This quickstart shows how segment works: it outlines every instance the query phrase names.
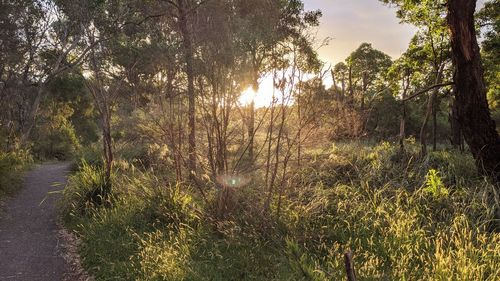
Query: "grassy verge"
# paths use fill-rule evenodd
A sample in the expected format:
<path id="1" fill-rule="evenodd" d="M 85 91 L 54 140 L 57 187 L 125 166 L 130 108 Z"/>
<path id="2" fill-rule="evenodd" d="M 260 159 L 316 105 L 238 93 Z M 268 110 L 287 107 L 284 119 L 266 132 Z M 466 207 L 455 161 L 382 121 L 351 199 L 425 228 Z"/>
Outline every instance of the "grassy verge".
<path id="1" fill-rule="evenodd" d="M 232 193 L 234 203 L 224 218 L 217 216 L 217 189 L 210 189 L 207 202 L 200 200 L 188 186 L 172 183 L 164 173 L 136 169 L 127 162 L 118 163 L 113 180 L 113 192 L 106 207 L 100 206 L 87 195 L 104 186 L 98 166 L 83 166 L 70 180 L 63 207 L 67 225 L 84 240 L 80 251 L 85 266 L 99 280 L 344 280 L 343 253 L 348 249 L 353 251 L 357 274 L 360 280 L 497 280 L 500 275 L 500 234 L 491 231 L 494 209 L 498 207 L 492 198 L 493 187 L 475 172 L 473 158 L 455 151 L 434 152 L 423 158 L 418 158 L 418 147 L 410 144 L 404 153 L 391 144 L 364 145 L 356 144 L 335 144 L 328 153 L 314 156 L 291 181 L 278 214 L 278 199 L 273 202 L 271 219 L 263 217 L 261 210 L 264 199 L 258 181 Z"/>
<path id="2" fill-rule="evenodd" d="M 29 166 L 33 164 L 33 160 L 30 154 L 26 151 L 21 150 L 16 152 L 4 152 L 0 151 L 0 198 L 11 194 L 20 188 L 22 184 L 22 174 Z"/>

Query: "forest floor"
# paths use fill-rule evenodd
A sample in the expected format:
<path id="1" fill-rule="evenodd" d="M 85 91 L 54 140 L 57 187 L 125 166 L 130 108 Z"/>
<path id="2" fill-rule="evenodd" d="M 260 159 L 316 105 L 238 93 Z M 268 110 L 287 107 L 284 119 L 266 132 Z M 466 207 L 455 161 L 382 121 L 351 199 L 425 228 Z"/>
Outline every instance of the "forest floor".
<path id="1" fill-rule="evenodd" d="M 63 257 L 63 250 L 64 240 L 60 235 L 56 205 L 58 194 L 52 193 L 62 189 L 61 185 L 66 182 L 70 163 L 51 163 L 38 166 L 26 174 L 23 188 L 12 197 L 4 200 L 0 216 L 0 280 L 62 280 L 68 272 L 69 265 Z"/>

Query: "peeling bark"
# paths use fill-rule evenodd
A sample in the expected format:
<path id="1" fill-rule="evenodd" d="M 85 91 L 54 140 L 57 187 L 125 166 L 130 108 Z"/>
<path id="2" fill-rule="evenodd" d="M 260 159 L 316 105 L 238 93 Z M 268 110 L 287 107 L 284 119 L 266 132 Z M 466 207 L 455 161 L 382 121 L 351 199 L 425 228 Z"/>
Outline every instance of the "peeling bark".
<path id="1" fill-rule="evenodd" d="M 500 182 L 500 138 L 496 130 L 496 125 L 490 114 L 486 96 L 486 89 L 483 74 L 483 67 L 481 61 L 480 50 L 477 41 L 474 23 L 474 15 L 476 4 L 476 0 L 449 0 L 448 5 L 448 15 L 447 19 L 451 34 L 452 57 L 455 68 L 454 82 L 455 80 L 456 116 L 464 137 L 475 159 L 479 170 L 484 174 L 491 177 L 496 183 Z"/>

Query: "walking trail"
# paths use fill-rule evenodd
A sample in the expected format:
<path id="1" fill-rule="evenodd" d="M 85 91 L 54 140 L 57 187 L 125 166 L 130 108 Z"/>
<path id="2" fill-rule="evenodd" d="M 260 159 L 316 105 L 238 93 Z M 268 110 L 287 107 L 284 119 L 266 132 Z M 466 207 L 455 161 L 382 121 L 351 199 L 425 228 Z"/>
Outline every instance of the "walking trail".
<path id="1" fill-rule="evenodd" d="M 26 175 L 23 189 L 18 192 L 14 198 L 8 198 L 0 212 L 0 280 L 17 280 L 28 281 L 32 280 L 43 281 L 62 281 L 68 267 L 62 255 L 61 247 L 63 243 L 58 235 L 59 228 L 57 211 L 55 206 L 58 195 L 48 193 L 52 191 L 61 190 L 66 182 L 69 167 L 69 163 L 56 163 L 54 164 L 45 164 L 33 170 Z M 63 183 L 59 187 L 56 183 Z"/>

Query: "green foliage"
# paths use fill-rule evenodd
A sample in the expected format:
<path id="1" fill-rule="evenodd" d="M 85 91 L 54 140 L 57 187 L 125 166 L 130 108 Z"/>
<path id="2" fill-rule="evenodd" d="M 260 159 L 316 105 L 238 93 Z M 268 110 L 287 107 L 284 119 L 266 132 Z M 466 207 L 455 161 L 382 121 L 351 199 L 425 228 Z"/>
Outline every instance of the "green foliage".
<path id="1" fill-rule="evenodd" d="M 80 148 L 80 143 L 73 126 L 69 119 L 74 113 L 73 109 L 68 104 L 60 103 L 55 103 L 51 105 L 51 109 L 45 112 L 43 116 L 43 123 L 37 127 L 34 136 L 37 140 L 33 143 L 33 152 L 36 157 L 40 159 L 51 159 L 68 160 L 75 156 Z"/>
<path id="2" fill-rule="evenodd" d="M 189 264 L 191 253 L 192 243 L 189 229 L 184 229 L 176 233 L 172 232 L 168 233 L 157 231 L 150 233 L 143 234 L 140 239 L 138 253 L 135 258 L 137 261 L 138 280 L 184 280 L 188 275 Z"/>
<path id="3" fill-rule="evenodd" d="M 482 34 L 483 40 L 481 44 L 481 53 L 485 71 L 485 78 L 488 88 L 488 100 L 491 110 L 498 110 L 500 103 L 500 56 L 499 52 L 500 46 L 500 1 L 496 0 L 485 1 L 484 7 L 478 12 L 477 17 L 479 24 L 485 32 Z"/>
<path id="4" fill-rule="evenodd" d="M 497 205 L 484 200 L 494 187 L 483 180 L 475 171 L 473 158 L 451 151 L 434 153 L 423 159 L 418 159 L 418 147 L 409 143 L 404 154 L 395 146 L 385 143 L 377 146 L 343 145 L 337 146 L 329 158 L 336 163 L 340 159 L 352 168 L 336 169 L 337 174 L 332 178 L 310 180 L 311 187 L 299 192 L 288 200 L 286 223 L 291 225 L 298 244 L 316 265 L 315 269 L 327 275 L 329 280 L 338 280 L 344 278 L 343 271 L 342 253 L 348 248 L 353 249 L 358 276 L 364 280 L 495 280 L 500 272 L 496 265 L 500 261 L 499 234 L 487 231 Z M 426 184 L 423 193 L 413 187 Z"/>
<path id="5" fill-rule="evenodd" d="M 288 256 L 290 261 L 290 265 L 293 270 L 298 273 L 302 273 L 305 280 L 318 281 L 323 280 L 327 280 L 324 272 L 320 270 L 316 270 L 316 265 L 311 264 L 311 262 L 307 255 L 301 252 L 300 248 L 296 241 L 291 240 L 286 238 L 286 252 Z"/>
<path id="6" fill-rule="evenodd" d="M 102 166 L 103 164 L 102 151 L 102 144 L 98 143 L 95 143 L 95 144 L 88 146 L 83 147 L 79 152 L 78 155 L 78 159 L 80 159 L 80 162 L 77 161 L 75 162 L 77 166 L 76 166 L 74 170 L 78 170 L 78 165 L 81 162 L 84 162 L 91 166 Z"/>
<path id="7" fill-rule="evenodd" d="M 104 205 L 109 205 L 111 193 L 111 183 L 107 180 L 105 172 L 102 166 L 89 165 L 84 159 L 80 165 L 79 170 L 69 178 L 69 182 L 63 193 L 64 197 L 63 204 L 63 211 L 66 215 L 75 216 L 86 214 L 95 208 Z"/>
<path id="8" fill-rule="evenodd" d="M 0 150 L 0 197 L 11 193 L 20 187 L 22 182 L 22 172 L 28 168 L 33 163 L 33 159 L 29 151 L 25 150 L 19 150 L 11 152 L 4 152 Z"/>
<path id="9" fill-rule="evenodd" d="M 401 105 L 395 98 L 390 91 L 385 91 L 380 93 L 377 98 L 373 102 L 373 112 L 372 114 L 373 118 L 370 118 L 367 122 L 367 129 L 372 135 L 380 137 L 388 137 L 392 136 L 397 135 L 399 127 L 400 120 L 394 116 L 394 112 L 400 111 Z M 387 114 L 390 112 L 392 114 Z"/>
<path id="10" fill-rule="evenodd" d="M 439 175 L 439 172 L 434 169 L 431 169 L 427 174 L 425 178 L 426 178 L 425 187 L 423 190 L 428 193 L 429 193 L 433 196 L 438 198 L 441 197 L 446 197 L 449 193 L 448 189 L 445 187 Z"/>
<path id="11" fill-rule="evenodd" d="M 98 130 L 94 108 L 92 99 L 85 85 L 84 79 L 82 75 L 78 73 L 68 73 L 53 80 L 49 85 L 51 101 L 61 104 L 72 109 L 72 114 L 66 117 L 68 123 L 69 121 L 74 129 L 74 133 L 80 143 L 86 145 L 98 141 Z"/>
<path id="12" fill-rule="evenodd" d="M 223 221 L 212 216 L 212 203 L 217 201 L 216 193 L 209 193 L 209 205 L 204 204 L 189 187 L 180 184 L 172 185 L 169 178 L 153 170 L 142 171 L 129 164 L 121 164 L 114 183 L 121 188 L 114 190 L 115 201 L 111 208 L 94 208 L 85 215 L 77 213 L 70 217 L 70 223 L 83 239 L 81 250 L 85 266 L 100 280 L 118 279 L 125 280 L 225 280 L 233 278 L 240 280 L 340 280 L 345 278 L 343 252 L 352 248 L 358 277 L 364 280 L 494 280 L 500 273 L 497 265 L 500 261 L 500 234 L 487 231 L 493 217 L 494 203 L 486 199 L 492 187 L 475 171 L 474 160 L 455 151 L 434 152 L 423 158 L 419 158 L 419 146 L 408 139 L 404 153 L 399 147 L 386 142 L 378 144 L 358 143 L 336 143 L 327 155 L 318 154 L 294 180 L 294 186 L 283 199 L 280 221 L 276 224 L 263 221 L 259 211 L 264 199 L 257 188 L 250 186 L 233 193 L 235 205 Z M 78 190 L 71 187 L 76 181 L 72 180 L 65 193 L 78 194 Z M 80 200 L 68 195 L 65 200 Z M 276 200 L 271 210 L 276 211 Z"/>

